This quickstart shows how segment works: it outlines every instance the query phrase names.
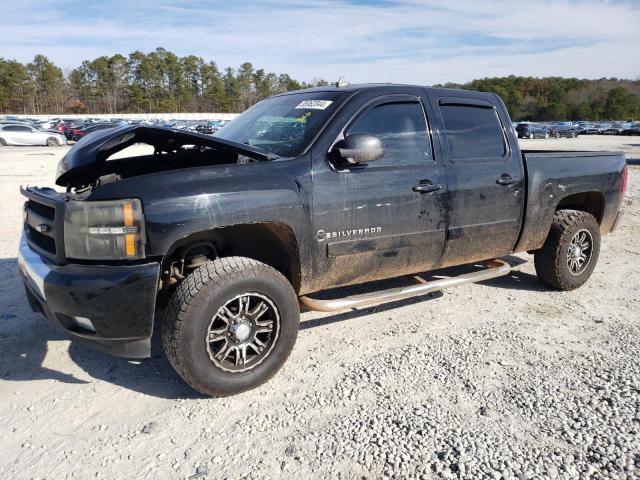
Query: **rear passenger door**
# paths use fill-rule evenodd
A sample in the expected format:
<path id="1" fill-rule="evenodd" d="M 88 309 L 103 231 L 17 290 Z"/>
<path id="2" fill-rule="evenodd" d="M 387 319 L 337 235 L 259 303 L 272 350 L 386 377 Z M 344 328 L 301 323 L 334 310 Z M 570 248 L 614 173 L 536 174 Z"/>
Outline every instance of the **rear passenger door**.
<path id="1" fill-rule="evenodd" d="M 510 149 L 506 128 L 508 117 L 500 118 L 501 113 L 487 97 L 448 97 L 430 93 L 430 99 L 437 113 L 440 126 L 440 136 L 446 170 L 448 189 L 448 217 L 447 240 L 441 266 L 453 265 L 497 257 L 510 253 L 514 248 L 519 234 L 523 207 L 523 169 L 519 151 Z"/>

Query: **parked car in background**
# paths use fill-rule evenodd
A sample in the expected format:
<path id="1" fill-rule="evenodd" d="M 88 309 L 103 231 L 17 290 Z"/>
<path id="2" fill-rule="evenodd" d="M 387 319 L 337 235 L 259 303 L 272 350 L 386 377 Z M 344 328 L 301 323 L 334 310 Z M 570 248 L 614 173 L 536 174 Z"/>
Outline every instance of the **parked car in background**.
<path id="1" fill-rule="evenodd" d="M 536 138 L 549 138 L 555 134 L 555 131 L 549 127 L 545 125 L 530 123 L 520 123 L 516 128 L 518 138 L 527 138 L 531 139 Z"/>
<path id="2" fill-rule="evenodd" d="M 213 127 L 209 124 L 203 124 L 195 126 L 195 130 L 196 132 L 206 134 L 213 134 L 215 131 Z"/>
<path id="3" fill-rule="evenodd" d="M 32 125 L 26 122 L 14 120 L 0 120 L 0 125 L 20 125 L 27 126 L 31 127 Z"/>
<path id="4" fill-rule="evenodd" d="M 621 123 L 614 123 L 607 128 L 603 129 L 602 134 L 607 135 L 621 135 L 625 129 L 625 124 Z"/>
<path id="5" fill-rule="evenodd" d="M 37 128 L 22 124 L 2 124 L 0 127 L 0 146 L 15 145 L 37 145 L 58 146 L 66 144 L 66 140 L 65 136 L 57 132 L 37 129 Z"/>
<path id="6" fill-rule="evenodd" d="M 554 138 L 575 138 L 579 135 L 585 130 L 577 126 L 571 125 L 552 125 L 553 133 Z"/>
<path id="7" fill-rule="evenodd" d="M 640 122 L 636 122 L 636 123 L 631 124 L 631 126 L 623 131 L 622 134 L 631 136 L 632 135 L 640 135 Z"/>
<path id="8" fill-rule="evenodd" d="M 58 121 L 51 126 L 52 129 L 54 129 L 59 132 L 62 133 L 64 132 L 65 122 L 61 121 Z"/>
<path id="9" fill-rule="evenodd" d="M 82 135 L 80 132 L 84 129 L 94 124 L 83 121 L 79 122 L 65 123 L 63 129 L 64 134 L 68 140 L 73 140 L 74 135 Z"/>
<path id="10" fill-rule="evenodd" d="M 582 133 L 581 131 L 582 136 L 583 135 L 591 135 L 598 134 L 600 133 L 600 129 L 597 123 L 587 123 L 581 126 Z"/>
<path id="11" fill-rule="evenodd" d="M 110 123 L 97 123 L 99 124 L 94 124 L 83 127 L 85 128 L 78 129 L 76 133 L 72 135 L 71 139 L 74 141 L 78 141 L 79 140 L 86 135 L 96 131 L 108 129 L 115 128 L 119 126 L 118 124 Z"/>

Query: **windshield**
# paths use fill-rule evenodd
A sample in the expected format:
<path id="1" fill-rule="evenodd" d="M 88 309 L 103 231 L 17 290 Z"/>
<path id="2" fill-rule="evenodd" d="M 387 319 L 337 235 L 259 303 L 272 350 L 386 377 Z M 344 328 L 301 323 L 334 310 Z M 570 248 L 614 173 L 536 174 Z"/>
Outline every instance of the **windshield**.
<path id="1" fill-rule="evenodd" d="M 345 92 L 309 92 L 268 98 L 258 103 L 218 131 L 214 135 L 221 138 L 257 147 L 282 157 L 293 157 L 301 154 L 328 119 L 349 94 Z"/>

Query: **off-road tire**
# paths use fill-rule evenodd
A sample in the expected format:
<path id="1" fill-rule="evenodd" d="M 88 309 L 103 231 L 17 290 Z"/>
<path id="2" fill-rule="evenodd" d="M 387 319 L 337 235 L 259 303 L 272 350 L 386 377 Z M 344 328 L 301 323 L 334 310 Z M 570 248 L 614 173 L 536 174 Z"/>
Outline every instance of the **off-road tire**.
<path id="1" fill-rule="evenodd" d="M 594 216 L 586 212 L 571 210 L 561 210 L 555 213 L 549 233 L 543 247 L 534 253 L 534 260 L 536 272 L 539 279 L 546 284 L 556 289 L 566 291 L 575 289 L 583 285 L 588 279 L 592 273 L 598 260 L 600 245 L 600 233 L 598 223 Z M 582 230 L 586 230 L 591 234 L 592 244 L 590 256 L 587 264 L 581 272 L 577 274 L 572 273 L 568 265 L 569 246 L 575 235 Z"/>
<path id="2" fill-rule="evenodd" d="M 164 350 L 173 368 L 192 388 L 207 396 L 225 396 L 239 393 L 256 387 L 266 382 L 283 366 L 295 343 L 299 327 L 299 305 L 297 297 L 289 281 L 280 273 L 266 264 L 244 257 L 229 257 L 207 262 L 188 275 L 173 294 L 165 311 L 162 327 L 162 335 Z M 255 292 L 268 297 L 278 309 L 280 317 L 279 333 L 268 356 L 249 371 L 239 372 L 226 371 L 215 365 L 209 355 L 206 339 L 211 320 L 227 301 L 246 292 Z"/>

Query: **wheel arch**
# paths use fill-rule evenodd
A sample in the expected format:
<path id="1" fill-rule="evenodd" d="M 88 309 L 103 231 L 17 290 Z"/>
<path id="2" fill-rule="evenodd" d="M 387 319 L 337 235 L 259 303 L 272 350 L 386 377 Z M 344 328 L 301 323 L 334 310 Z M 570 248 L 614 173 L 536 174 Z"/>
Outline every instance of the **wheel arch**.
<path id="1" fill-rule="evenodd" d="M 561 199 L 556 206 L 555 211 L 564 210 L 577 210 L 592 214 L 596 219 L 596 220 L 600 226 L 604 217 L 605 205 L 605 198 L 603 192 L 593 191 L 588 191 L 586 192 L 574 193 Z"/>
<path id="2" fill-rule="evenodd" d="M 297 294 L 301 285 L 301 266 L 298 242 L 291 227 L 283 222 L 260 222 L 258 223 L 245 223 L 220 227 L 194 232 L 175 241 L 162 258 L 162 268 L 163 272 L 170 268 L 171 264 L 175 262 L 180 262 L 191 255 L 207 257 L 209 259 L 237 256 L 250 258 L 266 264 L 274 268 L 284 275 L 291 283 Z"/>

